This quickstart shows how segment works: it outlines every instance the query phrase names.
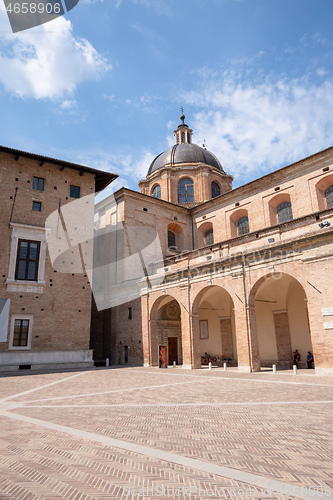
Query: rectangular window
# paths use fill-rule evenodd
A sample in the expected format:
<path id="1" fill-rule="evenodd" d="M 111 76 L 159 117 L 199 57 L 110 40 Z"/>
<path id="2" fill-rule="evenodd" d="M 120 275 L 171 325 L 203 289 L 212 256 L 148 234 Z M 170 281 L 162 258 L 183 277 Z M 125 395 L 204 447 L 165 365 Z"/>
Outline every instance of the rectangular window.
<path id="1" fill-rule="evenodd" d="M 28 345 L 29 322 L 29 320 L 27 319 L 15 319 L 14 324 L 14 332 L 12 346 L 15 347 L 24 347 Z"/>
<path id="2" fill-rule="evenodd" d="M 35 211 L 41 211 L 41 202 L 33 201 L 33 204 L 32 209 Z"/>
<path id="3" fill-rule="evenodd" d="M 34 190 L 44 191 L 44 178 L 34 177 L 33 178 L 33 186 L 32 186 Z"/>
<path id="4" fill-rule="evenodd" d="M 27 350 L 31 348 L 32 333 L 33 321 L 33 315 L 12 315 L 11 320 L 8 348 L 10 350 Z"/>
<path id="5" fill-rule="evenodd" d="M 35 241 L 23 240 L 19 240 L 18 243 L 17 259 L 15 279 L 20 280 L 37 281 L 38 273 L 38 266 L 39 256 L 40 242 Z"/>
<path id="6" fill-rule="evenodd" d="M 128 310 L 128 319 L 131 320 L 132 320 L 132 307 L 129 307 Z"/>
<path id="7" fill-rule="evenodd" d="M 111 213 L 110 220 L 111 225 L 116 225 L 117 221 L 117 219 L 116 212 L 112 212 L 114 213 Z"/>
<path id="8" fill-rule="evenodd" d="M 70 188 L 70 197 L 75 198 L 80 198 L 80 188 L 79 186 L 75 186 L 71 185 Z"/>

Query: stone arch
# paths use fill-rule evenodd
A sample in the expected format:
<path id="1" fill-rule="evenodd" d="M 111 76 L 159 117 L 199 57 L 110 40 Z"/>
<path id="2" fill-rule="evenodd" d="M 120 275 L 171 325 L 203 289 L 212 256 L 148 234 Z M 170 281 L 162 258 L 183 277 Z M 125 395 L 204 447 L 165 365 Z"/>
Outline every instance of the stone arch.
<path id="1" fill-rule="evenodd" d="M 251 316 L 250 326 L 251 334 L 258 337 L 260 360 L 262 366 L 271 366 L 275 364 L 281 368 L 290 368 L 292 364 L 292 354 L 297 348 L 301 355 L 301 367 L 306 367 L 305 363 L 307 352 L 312 350 L 311 334 L 308 320 L 307 299 L 304 288 L 300 282 L 290 274 L 284 273 L 273 273 L 261 277 L 252 287 L 249 297 L 249 307 L 255 312 Z"/>
<path id="2" fill-rule="evenodd" d="M 319 210 L 325 210 L 329 207 L 327 207 L 327 203 L 325 195 L 325 190 L 330 187 L 333 183 L 333 174 L 331 173 L 327 175 L 326 175 L 316 183 L 316 189 L 318 204 Z"/>
<path id="3" fill-rule="evenodd" d="M 230 217 L 230 234 L 232 238 L 239 236 L 238 232 L 238 228 L 237 224 L 240 219 L 244 217 L 249 217 L 248 212 L 248 210 L 243 208 L 238 208 L 240 209 L 235 210 Z"/>
<path id="4" fill-rule="evenodd" d="M 290 194 L 286 192 L 283 192 L 276 195 L 271 198 L 268 204 L 269 206 L 269 211 L 270 225 L 272 226 L 278 224 L 278 220 L 277 209 L 282 203 L 289 202 L 291 205 L 291 209 L 293 209 L 292 201 L 291 198 Z"/>
<path id="5" fill-rule="evenodd" d="M 207 352 L 214 362 L 220 367 L 224 361 L 231 366 L 237 366 L 237 352 L 235 331 L 234 302 L 229 292 L 224 288 L 218 285 L 208 285 L 198 292 L 193 301 L 192 308 L 192 325 L 193 347 L 195 358 L 200 357 L 200 364 L 205 362 L 205 353 Z M 195 359 L 195 365 L 198 366 L 198 359 Z"/>
<path id="6" fill-rule="evenodd" d="M 158 297 L 153 304 L 150 311 L 150 347 L 151 355 L 150 357 L 152 366 L 158 366 L 158 345 L 168 345 L 168 362 L 172 365 L 174 361 L 181 366 L 183 357 L 182 348 L 181 311 L 180 305 L 177 299 L 170 294 Z"/>
<path id="7" fill-rule="evenodd" d="M 199 226 L 198 227 L 198 248 L 201 248 L 210 244 L 213 244 L 214 240 L 214 235 L 213 226 L 212 222 L 206 221 L 208 222 L 205 222 Z M 213 242 L 211 243 L 206 243 L 206 239 L 205 236 L 207 232 L 208 231 L 212 231 L 213 237 Z"/>
<path id="8" fill-rule="evenodd" d="M 168 252 L 170 253 L 176 252 L 178 253 L 183 251 L 184 247 L 184 235 L 183 228 L 178 224 L 174 222 L 169 224 L 167 228 L 168 232 L 168 236 L 170 231 L 174 236 L 174 244 L 170 245 L 169 242 L 169 236 L 168 238 Z"/>

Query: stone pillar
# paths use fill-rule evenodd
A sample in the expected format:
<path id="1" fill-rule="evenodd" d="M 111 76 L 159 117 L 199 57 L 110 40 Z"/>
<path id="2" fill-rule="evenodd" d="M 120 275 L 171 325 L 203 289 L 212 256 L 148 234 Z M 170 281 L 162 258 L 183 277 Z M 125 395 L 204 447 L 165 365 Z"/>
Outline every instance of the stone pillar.
<path id="1" fill-rule="evenodd" d="M 183 368 L 193 368 L 193 346 L 192 331 L 192 327 L 190 319 L 190 313 L 188 297 L 182 296 L 182 301 L 180 305 L 181 309 L 181 329 L 182 337 L 183 359 Z"/>
<path id="2" fill-rule="evenodd" d="M 323 301 L 323 295 L 319 293 L 309 285 L 306 290 L 308 300 L 307 304 L 308 310 L 309 323 L 316 375 L 333 375 L 333 331 L 330 327 L 329 323 L 333 321 L 333 301 L 332 284 L 329 282 L 330 289 Z M 315 283 L 319 290 L 324 290 L 324 286 L 319 281 L 318 277 Z M 332 311 L 332 315 L 326 315 L 330 308 Z"/>
<path id="3" fill-rule="evenodd" d="M 236 341 L 237 347 L 238 369 L 240 371 L 247 372 L 251 372 L 248 341 L 247 330 L 247 325 L 245 312 L 245 308 L 246 307 L 243 306 L 235 308 L 235 321 Z"/>
<path id="4" fill-rule="evenodd" d="M 248 317 L 246 313 L 246 306 L 243 304 L 235 308 L 235 317 L 236 337 L 237 347 L 238 367 L 239 371 L 247 372 L 256 371 L 260 371 L 261 368 L 260 361 L 259 349 L 257 331 L 255 313 L 254 308 L 250 307 L 247 307 Z"/>
<path id="5" fill-rule="evenodd" d="M 291 361 L 292 357 L 292 352 L 290 335 L 289 324 L 288 316 L 287 311 L 273 311 L 274 324 L 275 330 L 277 348 L 278 360 L 281 361 Z"/>
<path id="6" fill-rule="evenodd" d="M 199 319 L 199 315 L 197 314 L 192 314 L 191 320 L 192 322 L 192 334 L 193 350 L 192 348 L 193 356 L 193 369 L 197 369 L 201 368 L 201 363 L 200 342 L 200 336 Z"/>
<path id="7" fill-rule="evenodd" d="M 251 371 L 260 371 L 261 368 L 258 337 L 256 320 L 255 307 L 250 305 L 248 308 L 248 323 L 249 333 L 250 349 L 250 353 Z"/>
<path id="8" fill-rule="evenodd" d="M 223 359 L 229 359 L 233 360 L 234 358 L 233 340 L 232 333 L 232 326 L 231 317 L 220 318 L 220 330 L 221 334 L 222 354 Z"/>
<path id="9" fill-rule="evenodd" d="M 150 366 L 158 366 L 158 343 L 157 320 L 150 320 Z"/>
<path id="10" fill-rule="evenodd" d="M 149 295 L 148 294 L 141 296 L 141 303 L 142 325 L 142 336 L 143 352 L 144 366 L 150 366 L 150 339 L 151 331 L 150 333 L 149 314 Z"/>

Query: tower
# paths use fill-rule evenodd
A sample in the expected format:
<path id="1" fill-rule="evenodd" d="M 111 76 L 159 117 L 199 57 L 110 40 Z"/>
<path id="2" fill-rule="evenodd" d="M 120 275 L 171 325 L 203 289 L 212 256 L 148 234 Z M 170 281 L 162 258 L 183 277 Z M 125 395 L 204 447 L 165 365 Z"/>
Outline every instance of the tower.
<path id="1" fill-rule="evenodd" d="M 185 122 L 185 114 L 180 115 L 181 122 L 174 132 L 175 144 L 170 148 L 156 157 L 150 166 L 145 180 L 139 181 L 140 192 L 154 197 L 185 206 L 189 208 L 218 196 L 232 189 L 232 176 L 225 173 L 220 162 L 215 155 L 205 148 L 192 143 L 193 130 Z"/>

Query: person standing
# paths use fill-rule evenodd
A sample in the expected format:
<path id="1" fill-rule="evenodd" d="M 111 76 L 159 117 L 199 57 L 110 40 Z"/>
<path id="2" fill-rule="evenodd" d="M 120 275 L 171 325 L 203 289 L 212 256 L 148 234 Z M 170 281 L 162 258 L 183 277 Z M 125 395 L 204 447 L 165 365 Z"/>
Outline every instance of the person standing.
<path id="1" fill-rule="evenodd" d="M 307 361 L 307 368 L 309 369 L 313 368 L 313 361 L 314 361 L 312 353 L 309 351 L 308 350 Z"/>

